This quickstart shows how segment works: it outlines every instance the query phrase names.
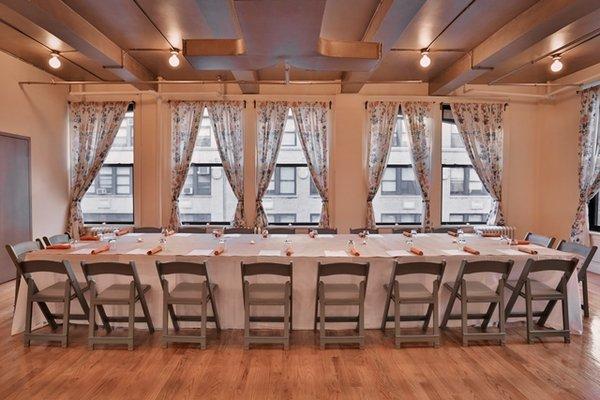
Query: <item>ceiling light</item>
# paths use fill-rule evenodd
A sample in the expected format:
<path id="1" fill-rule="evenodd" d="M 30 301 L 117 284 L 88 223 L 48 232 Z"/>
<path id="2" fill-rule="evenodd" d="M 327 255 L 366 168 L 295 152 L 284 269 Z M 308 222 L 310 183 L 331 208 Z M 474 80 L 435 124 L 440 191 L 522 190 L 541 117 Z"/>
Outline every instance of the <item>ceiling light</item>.
<path id="1" fill-rule="evenodd" d="M 52 52 L 50 57 L 48 61 L 49 66 L 54 69 L 56 69 L 60 68 L 62 63 L 61 62 L 60 58 L 58 57 L 58 53 L 54 52 Z"/>
<path id="2" fill-rule="evenodd" d="M 421 50 L 421 58 L 419 62 L 421 66 L 421 67 L 426 68 L 430 66 L 431 62 L 431 60 L 428 54 L 430 53 L 424 49 L 422 52 Z"/>
<path id="3" fill-rule="evenodd" d="M 554 72 L 558 72 L 562 70 L 563 68 L 563 64 L 561 61 L 561 56 L 559 55 L 555 55 L 553 56 L 552 57 L 553 61 L 550 67 L 551 71 Z"/>
<path id="4" fill-rule="evenodd" d="M 180 61 L 178 51 L 174 50 L 172 51 L 171 52 L 171 56 L 170 56 L 168 61 L 170 66 L 174 68 L 176 68 L 180 65 Z"/>

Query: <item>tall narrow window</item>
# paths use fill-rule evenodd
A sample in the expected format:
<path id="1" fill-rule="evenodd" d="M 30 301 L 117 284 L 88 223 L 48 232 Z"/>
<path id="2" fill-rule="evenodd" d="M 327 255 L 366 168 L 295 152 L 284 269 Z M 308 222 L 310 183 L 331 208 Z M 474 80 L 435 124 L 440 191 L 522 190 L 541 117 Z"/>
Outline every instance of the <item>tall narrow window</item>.
<path id="1" fill-rule="evenodd" d="M 205 108 L 192 156 L 192 160 L 182 192 L 179 198 L 179 207 L 182 224 L 203 224 L 207 223 L 228 224 L 233 218 L 237 204 L 237 200 L 224 173 L 221 159 L 218 150 L 210 119 L 207 111 Z"/>
<path id="2" fill-rule="evenodd" d="M 110 150 L 98 174 L 83 198 L 81 205 L 85 223 L 92 224 L 108 223 L 115 224 L 133 224 L 133 173 L 134 121 L 133 105 L 126 113 Z"/>
<path id="3" fill-rule="evenodd" d="M 267 191 L 263 199 L 263 204 L 270 224 L 299 224 L 303 225 L 318 224 L 319 220 L 315 215 L 320 215 L 321 207 L 321 199 L 312 180 L 300 142 L 291 109 L 288 113 L 276 166 Z"/>
<path id="4" fill-rule="evenodd" d="M 480 224 L 485 223 L 492 204 L 492 199 L 486 191 L 471 162 L 457 127 L 454 121 L 451 109 L 445 105 L 442 111 L 442 220 L 442 223 L 459 224 Z"/>
<path id="5" fill-rule="evenodd" d="M 398 115 L 394 132 L 392 137 L 390 153 L 379 190 L 373 201 L 373 205 L 375 213 L 376 224 L 420 224 L 422 205 L 420 190 L 411 163 L 408 139 L 403 120 L 402 115 Z"/>

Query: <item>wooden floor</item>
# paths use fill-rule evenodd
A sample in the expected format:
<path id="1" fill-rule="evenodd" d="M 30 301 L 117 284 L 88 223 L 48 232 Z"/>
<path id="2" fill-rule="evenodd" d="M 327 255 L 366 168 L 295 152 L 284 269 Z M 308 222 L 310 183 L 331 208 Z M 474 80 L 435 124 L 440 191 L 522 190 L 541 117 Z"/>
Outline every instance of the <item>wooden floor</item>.
<path id="1" fill-rule="evenodd" d="M 10 337 L 13 283 L 0 285 L 0 399 L 172 399 L 190 398 L 281 399 L 367 399 L 372 398 L 477 399 L 541 399 L 600 398 L 600 276 L 591 274 L 592 317 L 585 321 L 583 336 L 574 336 L 571 345 L 554 339 L 529 345 L 524 341 L 524 327 L 521 323 L 510 324 L 508 342 L 505 347 L 489 344 L 476 345 L 466 348 L 460 347 L 458 333 L 451 329 L 445 332 L 440 349 L 417 346 L 395 349 L 390 335 L 384 337 L 380 331 L 367 331 L 365 349 L 334 347 L 319 351 L 313 332 L 293 332 L 291 349 L 285 352 L 279 347 L 265 347 L 242 350 L 242 331 L 224 331 L 219 336 L 213 331 L 207 350 L 202 351 L 192 346 L 184 345 L 162 349 L 159 343 L 160 333 L 136 332 L 137 348 L 133 351 L 117 348 L 89 351 L 86 344 L 87 326 L 77 326 L 72 329 L 72 342 L 68 350 L 55 345 L 34 344 L 31 348 L 23 348 L 21 335 Z"/>

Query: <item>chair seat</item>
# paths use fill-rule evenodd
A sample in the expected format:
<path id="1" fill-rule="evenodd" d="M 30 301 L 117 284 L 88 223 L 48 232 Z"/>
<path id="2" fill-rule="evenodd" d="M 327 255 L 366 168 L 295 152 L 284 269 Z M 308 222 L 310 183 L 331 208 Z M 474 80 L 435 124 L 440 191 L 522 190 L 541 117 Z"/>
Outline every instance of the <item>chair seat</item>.
<path id="1" fill-rule="evenodd" d="M 100 301 L 127 301 L 129 298 L 130 284 L 113 284 L 97 295 L 96 299 Z M 150 285 L 142 284 L 141 286 L 144 293 L 150 289 Z M 140 296 L 136 293 L 136 299 Z"/>
<path id="2" fill-rule="evenodd" d="M 399 295 L 400 299 L 407 299 L 428 298 L 433 296 L 433 293 L 426 288 L 423 284 L 419 283 L 398 283 L 399 291 Z"/>
<path id="3" fill-rule="evenodd" d="M 531 279 L 530 284 L 531 291 L 533 296 L 555 296 L 559 297 L 563 295 L 560 292 L 549 286 L 537 280 Z M 522 291 L 525 295 L 525 286 Z"/>
<path id="4" fill-rule="evenodd" d="M 324 284 L 324 297 L 325 301 L 330 300 L 339 300 L 358 301 L 360 296 L 360 292 L 358 284 Z"/>
<path id="5" fill-rule="evenodd" d="M 285 301 L 285 290 L 286 286 L 285 283 L 254 283 L 249 285 L 248 290 L 249 301 L 257 300 L 262 301 L 268 300 L 269 301 Z"/>
<path id="6" fill-rule="evenodd" d="M 33 299 L 42 298 L 50 298 L 54 297 L 59 298 L 64 298 L 64 292 L 65 288 L 64 286 L 64 282 L 56 282 L 50 286 L 43 289 L 34 294 Z M 83 292 L 87 287 L 87 282 L 78 282 L 80 287 Z M 75 292 L 71 286 L 71 296 L 74 296 Z"/>
<path id="7" fill-rule="evenodd" d="M 188 282 L 183 282 L 176 285 L 174 289 L 169 293 L 171 298 L 177 300 L 191 300 L 200 301 L 202 298 L 202 291 L 206 286 L 206 282 L 200 282 L 196 283 Z M 207 297 L 209 295 L 207 289 L 206 294 Z"/>
<path id="8" fill-rule="evenodd" d="M 466 291 L 467 297 L 492 297 L 497 296 L 496 291 L 490 288 L 483 283 L 479 281 L 466 281 Z"/>

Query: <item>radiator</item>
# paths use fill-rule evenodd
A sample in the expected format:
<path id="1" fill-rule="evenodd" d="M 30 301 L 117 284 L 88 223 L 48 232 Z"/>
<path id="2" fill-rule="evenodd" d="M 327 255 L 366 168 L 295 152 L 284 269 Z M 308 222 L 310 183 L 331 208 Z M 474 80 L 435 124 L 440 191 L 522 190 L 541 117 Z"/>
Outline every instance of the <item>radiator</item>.
<path id="1" fill-rule="evenodd" d="M 511 226 L 498 226 L 485 225 L 481 226 L 476 226 L 475 229 L 476 232 L 485 233 L 491 233 L 504 235 L 512 239 L 516 238 L 515 237 L 515 227 Z"/>

